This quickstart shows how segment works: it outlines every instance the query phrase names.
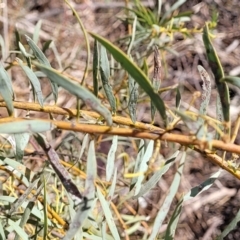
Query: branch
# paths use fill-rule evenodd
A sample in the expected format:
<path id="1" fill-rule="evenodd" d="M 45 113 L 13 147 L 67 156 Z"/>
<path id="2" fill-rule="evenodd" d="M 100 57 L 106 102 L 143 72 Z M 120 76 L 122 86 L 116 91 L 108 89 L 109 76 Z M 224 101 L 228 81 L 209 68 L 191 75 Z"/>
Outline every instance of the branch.
<path id="1" fill-rule="evenodd" d="M 131 120 L 128 118 L 117 116 L 113 116 L 113 121 L 120 125 L 124 125 L 124 127 L 112 127 L 101 125 L 95 124 L 87 124 L 72 122 L 63 121 L 45 120 L 41 119 L 41 121 L 45 121 L 50 122 L 58 128 L 64 130 L 68 130 L 73 131 L 93 134 L 116 135 L 127 137 L 139 138 L 144 139 L 159 140 L 177 143 L 181 145 L 187 146 L 199 152 L 209 158 L 211 162 L 215 164 L 224 169 L 239 179 L 240 179 L 240 171 L 232 166 L 226 161 L 214 153 L 213 149 L 217 149 L 229 152 L 234 153 L 240 154 L 240 146 L 237 145 L 230 142 L 228 143 L 218 140 L 212 140 L 211 142 L 195 139 L 194 136 L 189 136 L 182 134 L 177 134 L 165 132 L 164 129 L 159 128 L 149 124 L 145 124 L 140 122 L 133 124 Z M 28 103 L 14 102 L 14 107 L 17 108 L 28 110 L 38 111 L 48 113 L 52 113 L 64 115 L 75 116 L 77 111 L 73 109 L 68 109 L 62 108 L 55 106 L 46 106 L 45 105 L 43 109 L 39 104 L 32 103 Z M 13 118 L 9 117 L 0 119 L 0 124 L 3 123 L 19 121 L 27 121 L 23 118 Z M 94 112 L 81 110 L 81 114 L 96 118 L 100 117 L 100 115 Z M 4 102 L 0 102 L 0 107 L 5 107 L 6 105 Z M 32 118 L 28 120 L 37 120 Z"/>

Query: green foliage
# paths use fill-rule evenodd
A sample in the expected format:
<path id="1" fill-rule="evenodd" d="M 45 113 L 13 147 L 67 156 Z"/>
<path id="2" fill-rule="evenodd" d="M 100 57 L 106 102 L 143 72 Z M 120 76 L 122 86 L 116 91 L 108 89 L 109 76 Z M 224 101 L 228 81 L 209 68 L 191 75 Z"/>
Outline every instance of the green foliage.
<path id="1" fill-rule="evenodd" d="M 212 42 L 208 26 L 215 27 L 217 15 L 213 15 L 212 22 L 204 27 L 203 38 L 210 67 L 214 74 L 219 96 L 215 102 L 217 114 L 216 120 L 208 115 L 208 107 L 212 97 L 211 80 L 210 76 L 202 66 L 197 66 L 203 82 L 202 96 L 197 113 L 183 108 L 181 101 L 183 94 L 177 85 L 161 88 L 162 77 L 161 73 L 162 53 L 168 50 L 175 33 L 180 33 L 187 37 L 202 30 L 184 28 L 185 22 L 190 20 L 190 13 L 179 13 L 178 8 L 187 0 L 179 0 L 164 12 L 162 2 L 158 0 L 158 9 L 153 11 L 143 6 L 140 1 L 135 0 L 135 8 L 128 8 L 127 21 L 132 24 L 132 33 L 124 39 L 127 46 L 126 53 L 107 39 L 92 32 L 88 32 L 94 39 L 92 71 L 90 81 L 86 84 L 87 75 L 89 71 L 90 45 L 86 30 L 75 10 L 70 6 L 69 2 L 65 0 L 77 18 L 85 37 L 87 55 L 82 84 L 76 83 L 76 79 L 63 71 L 59 60 L 60 70 L 55 69 L 46 56 L 46 49 L 53 49 L 51 40 L 44 42 L 42 49 L 38 45 L 41 20 L 37 24 L 32 38 L 25 36 L 30 50 L 24 45 L 17 30 L 16 61 L 9 62 L 7 67 L 0 65 L 0 94 L 3 99 L 0 105 L 7 108 L 10 117 L 0 118 L 1 147 L 0 156 L 0 171 L 3 177 L 3 193 L 0 197 L 0 239 L 7 239 L 8 234 L 13 233 L 16 239 L 77 239 L 135 239 L 140 236 L 144 239 L 174 239 L 184 204 L 210 188 L 220 175 L 221 170 L 217 171 L 198 185 L 191 188 L 185 193 L 179 189 L 187 157 L 191 157 L 191 152 L 196 151 L 205 156 L 240 180 L 240 168 L 223 157 L 214 149 L 240 153 L 240 148 L 233 143 L 236 136 L 230 134 L 230 123 L 228 82 L 240 88 L 239 77 L 224 76 L 223 69 Z M 149 220 L 149 215 L 139 215 L 133 208 L 136 200 L 140 204 L 167 172 L 173 176 L 170 188 L 166 193 L 156 215 Z M 28 77 L 33 93 L 38 103 L 14 101 L 14 92 L 12 86 L 12 80 L 6 70 L 14 66 Z M 147 113 L 153 121 L 157 110 L 162 118 L 161 128 L 151 124 L 138 122 L 138 103 L 143 97 L 148 100 L 151 112 Z M 70 96 L 82 101 L 82 109 L 61 108 L 56 105 L 60 97 L 59 88 L 64 89 Z M 136 50 L 140 44 L 147 44 L 147 49 L 140 56 L 154 55 L 153 78 L 149 78 L 150 69 L 145 58 L 142 62 Z M 27 116 L 15 117 L 13 111 L 18 108 L 30 111 L 47 113 L 49 118 Z M 42 77 L 49 79 L 55 104 L 51 106 L 43 92 Z M 174 90 L 174 107 L 169 107 L 160 93 Z M 219 238 L 223 239 L 236 225 L 239 220 L 239 212 Z M 36 156 L 41 165 L 36 172 L 25 163 Z M 171 132 L 180 122 L 189 128 L 179 135 Z M 161 144 L 169 144 L 169 157 L 160 156 Z M 168 226 L 164 232 L 158 233 L 165 222 Z M 6 44 L 0 36 L 0 43 L 2 50 Z M 122 79 L 120 87 L 116 84 L 117 78 Z M 228 127 L 221 120 L 222 114 Z M 179 191 L 178 197 L 176 205 L 175 197 Z M 67 117 L 60 120 L 59 115 Z M 127 100 L 126 107 L 123 99 Z"/>

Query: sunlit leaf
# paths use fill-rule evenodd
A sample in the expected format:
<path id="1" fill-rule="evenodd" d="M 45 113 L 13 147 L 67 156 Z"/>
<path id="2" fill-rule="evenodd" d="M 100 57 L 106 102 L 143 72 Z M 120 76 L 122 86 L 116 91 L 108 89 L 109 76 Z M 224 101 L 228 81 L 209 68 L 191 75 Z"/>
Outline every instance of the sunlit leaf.
<path id="1" fill-rule="evenodd" d="M 142 185 L 140 190 L 138 194 L 135 197 L 134 195 L 134 199 L 138 199 L 137 198 L 142 196 L 146 193 L 151 189 L 156 186 L 157 183 L 161 178 L 169 169 L 172 166 L 176 159 L 180 151 L 176 151 L 174 154 L 167 159 L 163 167 L 162 167 L 151 176 L 149 180 Z"/>
<path id="2" fill-rule="evenodd" d="M 54 126 L 51 122 L 44 120 L 23 120 L 21 121 L 17 121 L 2 123 L 0 125 L 0 133 L 15 134 L 19 133 L 32 132 L 45 132 L 54 128 Z"/>
<path id="3" fill-rule="evenodd" d="M 147 239 L 151 240 L 154 240 L 156 237 L 160 228 L 161 228 L 162 224 L 166 217 L 168 213 L 173 200 L 177 192 L 180 182 L 183 171 L 186 155 L 186 151 L 184 151 L 180 161 L 179 164 L 179 166 L 173 180 L 168 193 L 160 209 L 157 214 L 156 218 L 155 218 L 151 234 L 149 238 Z"/>
<path id="4" fill-rule="evenodd" d="M 228 87 L 226 83 L 221 81 L 220 80 L 224 78 L 224 72 L 216 51 L 214 48 L 212 43 L 210 39 L 210 35 L 207 23 L 204 28 L 203 35 L 203 39 L 206 50 L 208 61 L 215 78 L 215 80 L 218 92 L 219 93 L 222 107 L 224 119 L 227 123 L 230 121 L 230 105 L 229 92 Z"/>
<path id="5" fill-rule="evenodd" d="M 116 151 L 118 147 L 118 136 L 116 135 L 117 136 L 113 136 L 112 143 L 112 144 L 109 151 L 107 158 L 106 171 L 106 181 L 110 181 L 111 178 L 115 168 L 115 157 Z"/>
<path id="6" fill-rule="evenodd" d="M 98 98 L 85 88 L 78 84 L 73 83 L 71 80 L 64 76 L 54 69 L 45 66 L 37 63 L 34 64 L 43 71 L 51 80 L 71 93 L 81 99 L 94 110 L 104 117 L 108 125 L 112 125 L 112 117 L 110 112 L 107 108 L 103 106 L 99 100 Z"/>
<path id="7" fill-rule="evenodd" d="M 198 65 L 198 70 L 200 75 L 203 82 L 203 84 L 202 88 L 203 88 L 201 96 L 201 103 L 199 111 L 200 116 L 201 115 L 206 115 L 211 95 L 211 80 L 209 75 L 205 69 L 202 66 Z M 198 120 L 199 128 L 198 132 L 197 133 L 197 137 L 198 139 L 202 139 L 206 136 L 208 132 L 205 126 L 204 125 L 204 119 L 200 117 Z"/>
<path id="8" fill-rule="evenodd" d="M 100 42 L 113 56 L 122 66 L 135 80 L 140 86 L 148 95 L 151 99 L 160 113 L 161 116 L 165 123 L 166 125 L 167 123 L 167 117 L 164 103 L 157 93 L 155 93 L 152 87 L 148 78 L 147 77 L 139 67 L 134 63 L 131 60 L 126 54 L 110 42 L 102 37 L 98 35 L 93 33 L 89 33 L 89 34 Z"/>
<path id="9" fill-rule="evenodd" d="M 142 182 L 145 176 L 144 175 L 148 168 L 148 162 L 152 156 L 153 152 L 154 142 L 153 140 L 150 140 L 148 145 L 144 154 L 141 162 L 139 166 L 138 172 L 143 173 L 138 176 L 135 186 L 136 186 L 135 193 L 136 196 L 139 192 L 142 186 Z"/>
<path id="10" fill-rule="evenodd" d="M 48 60 L 45 56 L 44 54 L 32 39 L 26 35 L 25 35 L 28 43 L 33 52 L 33 53 L 40 63 L 50 68 L 51 66 Z M 54 97 L 55 102 L 57 101 L 58 95 L 58 86 L 55 82 L 54 83 L 50 77 L 50 82 L 52 89 Z"/>
<path id="11" fill-rule="evenodd" d="M 152 82 L 153 88 L 156 93 L 158 93 L 161 83 L 161 65 L 161 61 L 159 51 L 157 47 L 158 46 L 155 46 L 154 53 L 154 72 Z M 151 103 L 151 117 L 152 121 L 154 121 L 155 111 L 156 113 L 156 108 L 152 100 Z"/>
<path id="12" fill-rule="evenodd" d="M 19 224 L 19 228 L 20 227 L 23 229 L 29 218 L 33 208 L 35 204 L 34 202 L 30 201 L 29 201 L 26 208 L 25 209 L 22 215 L 21 220 Z M 16 236 L 14 240 L 22 239 L 20 238 L 20 234 L 16 235 Z"/>
<path id="13" fill-rule="evenodd" d="M 116 226 L 113 218 L 112 213 L 109 207 L 107 202 L 101 192 L 98 186 L 97 188 L 97 194 L 102 207 L 102 209 L 110 230 L 115 240 L 120 240 L 120 237 Z"/>
<path id="14" fill-rule="evenodd" d="M 15 141 L 16 145 L 16 158 L 18 161 L 22 161 L 24 154 L 24 150 L 28 143 L 30 138 L 30 134 L 28 133 L 21 133 L 19 134 L 14 134 Z"/>
<path id="15" fill-rule="evenodd" d="M 144 147 L 144 140 L 142 139 L 141 138 L 138 149 L 138 153 L 137 157 L 135 161 L 135 164 L 133 173 L 137 173 L 140 167 L 140 165 L 142 161 L 142 159 L 144 155 L 145 150 Z M 132 178 L 132 179 L 130 187 L 130 190 L 134 188 L 132 187 L 134 187 L 136 183 L 138 178 L 136 177 Z"/>

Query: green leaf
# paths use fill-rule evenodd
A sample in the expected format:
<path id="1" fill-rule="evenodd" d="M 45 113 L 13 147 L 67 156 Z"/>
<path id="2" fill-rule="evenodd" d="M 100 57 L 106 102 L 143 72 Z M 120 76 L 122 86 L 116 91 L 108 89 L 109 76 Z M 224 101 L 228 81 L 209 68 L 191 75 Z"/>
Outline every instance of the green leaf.
<path id="1" fill-rule="evenodd" d="M 32 70 L 32 69 L 27 66 L 25 66 L 21 60 L 17 58 L 18 59 L 16 59 L 19 64 L 24 71 L 25 73 L 29 79 L 34 89 L 34 93 L 36 94 L 38 101 L 42 108 L 43 106 L 43 97 L 40 83 L 37 77 L 33 71 Z"/>
<path id="2" fill-rule="evenodd" d="M 206 180 L 204 182 L 197 186 L 192 188 L 184 197 L 184 201 L 186 201 L 190 199 L 195 197 L 200 194 L 204 191 L 205 191 L 210 188 L 213 184 L 218 178 L 222 172 L 222 171 L 220 168 L 218 171 L 213 174 Z"/>
<path id="3" fill-rule="evenodd" d="M 186 0 L 179 0 L 177 1 L 166 11 L 161 19 L 160 24 L 161 25 L 172 13 L 174 11 L 180 7 L 185 1 L 186 3 Z"/>
<path id="4" fill-rule="evenodd" d="M 211 80 L 209 75 L 205 69 L 202 66 L 198 65 L 198 70 L 200 75 L 203 82 L 203 87 L 202 96 L 202 100 L 199 112 L 202 115 L 206 115 L 207 111 L 207 107 L 208 107 L 211 95 Z"/>
<path id="5" fill-rule="evenodd" d="M 157 46 L 155 46 L 154 53 L 154 73 L 152 81 L 153 88 L 156 94 L 157 93 L 158 93 L 161 83 L 161 61 L 159 52 Z M 156 111 L 156 107 L 154 105 L 153 101 L 151 101 L 151 118 L 153 122 L 154 120 L 155 113 Z"/>
<path id="6" fill-rule="evenodd" d="M 112 181 L 111 182 L 110 188 L 108 194 L 107 199 L 111 199 L 110 200 L 113 198 L 114 194 L 117 181 L 117 168 L 115 168 L 115 169 Z"/>
<path id="7" fill-rule="evenodd" d="M 38 43 L 40 30 L 41 30 L 42 20 L 40 19 L 35 26 L 33 36 L 33 41 L 37 44 Z"/>
<path id="8" fill-rule="evenodd" d="M 21 162 L 23 158 L 24 154 L 24 150 L 27 145 L 30 138 L 30 134 L 28 133 L 21 133 L 19 134 L 14 134 L 15 141 L 16 145 L 16 160 Z"/>
<path id="9" fill-rule="evenodd" d="M 148 239 L 150 240 L 154 240 L 157 236 L 158 232 L 162 225 L 162 224 L 166 217 L 168 213 L 173 200 L 177 192 L 180 182 L 183 171 L 186 155 L 186 151 L 184 151 L 180 161 L 179 164 L 179 166 L 173 180 L 168 193 L 155 219 L 153 226 L 152 232 L 149 238 Z"/>
<path id="10" fill-rule="evenodd" d="M 32 210 L 32 212 L 31 213 L 43 222 L 44 221 L 42 211 L 40 210 L 35 206 Z M 7 196 L 0 196 L 0 201 L 3 203 L 5 200 L 9 206 L 9 203 L 13 204 L 17 199 L 18 198 Z M 23 208 L 25 209 L 27 206 L 27 202 L 24 202 L 22 205 Z M 52 224 L 49 220 L 48 222 L 49 226 L 52 226 Z"/>
<path id="11" fill-rule="evenodd" d="M 47 49 L 49 49 L 50 46 L 52 42 L 52 40 L 47 40 L 43 45 L 42 52 L 45 53 Z"/>
<path id="12" fill-rule="evenodd" d="M 176 89 L 176 108 L 179 109 L 181 102 L 181 94 L 178 86 Z"/>
<path id="13" fill-rule="evenodd" d="M 27 41 L 35 56 L 41 64 L 45 65 L 45 66 L 50 68 L 51 66 L 48 60 L 40 49 L 32 39 L 26 35 L 25 36 Z M 54 97 L 55 103 L 57 102 L 58 94 L 58 86 L 55 82 L 54 83 L 50 77 L 50 82 L 52 89 Z"/>
<path id="14" fill-rule="evenodd" d="M 26 59 L 30 57 L 32 55 L 28 53 L 27 54 L 25 47 L 20 43 L 22 42 L 17 43 L 19 44 L 19 48 L 22 54 Z"/>
<path id="15" fill-rule="evenodd" d="M 47 239 L 48 231 L 48 218 L 47 203 L 47 195 L 46 180 L 43 174 L 42 178 L 43 176 L 43 208 L 44 220 L 43 225 L 44 223 L 43 230 L 43 239 Z"/>
<path id="16" fill-rule="evenodd" d="M 142 196 L 155 186 L 156 186 L 157 183 L 161 178 L 169 169 L 172 166 L 176 159 L 180 151 L 176 151 L 172 156 L 167 159 L 163 167 L 154 173 L 148 181 L 142 185 L 141 189 L 137 195 L 133 197 L 136 199 Z"/>
<path id="17" fill-rule="evenodd" d="M 128 57 L 129 56 L 131 55 L 131 51 L 134 41 L 136 32 L 136 28 L 137 18 L 135 15 L 133 22 L 132 31 L 131 37 L 128 48 L 127 53 Z"/>
<path id="18" fill-rule="evenodd" d="M 154 145 L 154 141 L 152 140 L 150 140 L 146 150 L 144 154 L 141 162 L 139 166 L 138 172 L 142 173 L 142 174 L 138 176 L 136 183 L 135 195 L 137 195 L 139 192 L 142 186 L 142 180 L 143 182 L 145 175 L 143 174 L 147 171 L 148 167 L 148 162 L 152 156 L 153 152 Z"/>
<path id="19" fill-rule="evenodd" d="M 83 224 L 89 213 L 92 207 L 93 202 L 95 195 L 95 190 L 94 181 L 96 177 L 97 168 L 96 161 L 95 150 L 94 146 L 94 142 L 93 139 L 90 143 L 87 161 L 87 177 L 85 187 L 86 188 L 85 192 L 85 196 L 82 203 L 79 206 L 79 208 L 76 213 L 71 224 L 70 225 L 69 229 L 66 234 L 63 240 L 65 240 L 72 239 L 83 225 Z"/>
<path id="20" fill-rule="evenodd" d="M 215 78 L 215 80 L 218 92 L 219 93 L 222 107 L 224 119 L 227 122 L 231 121 L 230 120 L 230 105 L 229 92 L 227 84 L 224 82 L 219 81 L 224 78 L 224 72 L 216 51 L 214 48 L 210 39 L 210 35 L 208 27 L 208 25 L 206 24 L 203 31 L 203 39 L 206 50 L 208 61 Z"/>
<path id="21" fill-rule="evenodd" d="M 31 201 L 27 204 L 27 206 L 24 211 L 23 216 L 22 214 L 21 220 L 19 224 L 19 228 L 20 227 L 23 229 L 29 218 L 35 203 Z M 20 239 L 20 234 L 19 234 L 15 236 L 14 240 L 16 240 Z"/>
<path id="22" fill-rule="evenodd" d="M 222 81 L 220 82 L 226 82 L 234 85 L 240 88 L 240 77 L 230 76 L 226 76 L 220 80 Z"/>
<path id="23" fill-rule="evenodd" d="M 13 99 L 13 91 L 10 78 L 9 77 L 6 71 L 2 65 L 0 65 L 0 93 L 5 102 L 6 103 L 8 112 L 10 116 L 12 116 L 14 111 L 12 99 Z"/>
<path id="24" fill-rule="evenodd" d="M 137 82 L 129 75 L 128 77 L 129 95 L 128 109 L 129 111 L 130 117 L 133 123 L 135 123 L 137 119 L 136 115 L 137 105 L 138 98 L 139 94 L 138 88 L 139 86 Z"/>
<path id="25" fill-rule="evenodd" d="M 145 150 L 144 147 L 144 141 L 145 140 L 141 139 L 139 144 L 138 153 L 137 157 L 135 161 L 134 171 L 132 172 L 137 173 L 139 168 L 142 161 L 142 159 L 144 155 Z M 132 179 L 130 187 L 130 190 L 134 188 L 132 187 L 134 187 L 136 183 L 138 178 L 136 177 L 132 178 Z"/>
<path id="26" fill-rule="evenodd" d="M 112 234 L 114 239 L 116 240 L 120 240 L 120 237 L 115 224 L 112 214 L 108 205 L 108 203 L 105 199 L 101 192 L 101 191 L 97 186 L 97 194 L 103 210 L 105 218 L 108 224 L 110 230 Z"/>
<path id="27" fill-rule="evenodd" d="M 106 181 L 110 181 L 111 178 L 115 168 L 115 157 L 116 151 L 118 147 L 118 137 L 119 136 L 115 135 L 112 140 L 112 144 L 108 153 L 107 159 L 106 170 Z"/>
<path id="28" fill-rule="evenodd" d="M 79 161 L 80 161 L 84 152 L 84 151 L 88 145 L 89 141 L 89 134 L 86 134 L 83 139 L 81 147 L 81 150 L 79 156 Z"/>
<path id="29" fill-rule="evenodd" d="M 22 229 L 19 225 L 19 222 L 15 222 L 13 221 L 9 218 L 8 217 L 8 222 L 9 226 L 11 226 L 19 237 L 21 237 L 22 240 L 28 240 L 29 238 L 26 232 L 24 232 L 23 227 Z"/>
<path id="30" fill-rule="evenodd" d="M 6 158 L 2 161 L 1 159 L 0 161 L 0 165 L 8 164 L 6 168 L 11 171 L 15 170 L 14 173 L 14 175 L 21 179 L 21 180 L 27 188 L 29 185 L 29 181 L 26 176 L 26 167 L 22 164 L 16 161 L 17 160 L 8 159 L 10 158 Z"/>
<path id="31" fill-rule="evenodd" d="M 98 95 L 98 81 L 99 65 L 99 56 L 98 43 L 96 39 L 94 41 L 93 59 L 93 81 L 94 93 L 97 98 Z"/>
<path id="32" fill-rule="evenodd" d="M 9 122 L 0 124 L 0 133 L 15 134 L 19 133 L 34 132 L 45 132 L 49 130 L 53 129 L 54 125 L 50 122 L 42 120 L 23 120 L 21 121 Z"/>
<path id="33" fill-rule="evenodd" d="M 201 103 L 199 111 L 200 116 L 201 115 L 206 115 L 211 95 L 211 80 L 209 75 L 205 69 L 202 66 L 198 65 L 198 70 L 200 75 L 203 82 L 203 88 L 201 98 Z M 204 119 L 201 117 L 199 117 L 198 120 L 199 129 L 197 133 L 197 139 L 204 139 L 208 134 L 207 128 L 204 123 Z"/>
<path id="34" fill-rule="evenodd" d="M 43 72 L 54 82 L 58 85 L 62 87 L 74 95 L 81 99 L 94 110 L 104 117 L 108 125 L 111 126 L 112 124 L 112 117 L 110 112 L 107 108 L 103 106 L 99 100 L 89 91 L 85 88 L 81 86 L 78 84 L 73 83 L 71 80 L 64 76 L 54 69 L 45 66 L 37 63 L 34 64 Z"/>
<path id="35" fill-rule="evenodd" d="M 0 35 L 0 46 L 1 48 L 2 58 L 5 62 L 5 60 L 7 56 L 6 57 L 7 48 L 5 46 L 5 42 L 1 34 Z"/>
<path id="36" fill-rule="evenodd" d="M 182 206 L 184 201 L 183 200 L 183 196 L 179 201 L 175 208 L 170 220 L 168 224 L 167 223 L 167 228 L 164 240 L 174 240 L 174 237 L 177 226 L 182 209 Z"/>
<path id="37" fill-rule="evenodd" d="M 100 73 L 103 87 L 108 100 L 110 104 L 111 108 L 114 113 L 116 112 L 116 101 L 111 87 L 109 82 L 110 76 L 110 70 L 109 63 L 106 50 L 101 44 L 100 49 Z"/>
<path id="38" fill-rule="evenodd" d="M 28 201 L 27 199 L 29 195 L 32 191 L 34 187 L 35 187 L 39 180 L 39 178 L 37 179 L 32 183 L 30 183 L 28 187 L 22 195 L 18 198 L 16 202 L 13 203 L 10 210 L 9 211 L 9 215 L 11 215 L 20 207 L 21 207 L 24 201 Z"/>
<path id="39" fill-rule="evenodd" d="M 0 218 L 0 239 L 3 240 L 8 238 L 5 236 L 4 229 L 3 220 L 2 222 Z"/>
<path id="40" fill-rule="evenodd" d="M 233 219 L 227 226 L 221 234 L 217 239 L 218 240 L 224 240 L 224 239 L 230 232 L 238 227 L 237 225 L 240 220 L 240 208 L 237 213 Z"/>
<path id="41" fill-rule="evenodd" d="M 98 40 L 112 55 L 115 59 L 115 60 L 119 62 L 122 66 L 135 80 L 140 86 L 148 95 L 151 99 L 160 113 L 161 116 L 166 126 L 167 122 L 167 118 L 165 106 L 163 100 L 159 97 L 157 93 L 155 93 L 152 87 L 148 78 L 147 77 L 139 67 L 134 63 L 131 60 L 126 54 L 110 42 L 102 37 L 96 34 L 90 32 L 89 34 L 94 38 Z"/>

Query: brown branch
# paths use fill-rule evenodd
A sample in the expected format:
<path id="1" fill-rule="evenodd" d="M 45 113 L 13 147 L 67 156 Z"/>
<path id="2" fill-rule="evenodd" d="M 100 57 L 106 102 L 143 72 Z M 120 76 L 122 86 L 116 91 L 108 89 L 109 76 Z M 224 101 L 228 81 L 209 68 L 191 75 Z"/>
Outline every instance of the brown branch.
<path id="1" fill-rule="evenodd" d="M 102 125 L 94 124 L 86 124 L 71 122 L 63 121 L 41 120 L 44 121 L 51 121 L 53 125 L 60 129 L 87 133 L 94 134 L 118 135 L 121 136 L 155 140 L 159 139 L 159 140 L 178 143 L 189 147 L 203 154 L 210 159 L 210 161 L 224 169 L 239 179 L 240 179 L 240 171 L 230 166 L 227 161 L 225 161 L 220 157 L 212 152 L 211 149 L 218 149 L 229 152 L 234 153 L 240 154 L 240 146 L 237 145 L 230 142 L 226 142 L 218 140 L 212 140 L 209 145 L 208 141 L 196 140 L 193 136 L 189 136 L 181 134 L 177 134 L 164 132 L 164 129 L 153 126 L 149 124 L 145 124 L 140 122 L 133 124 L 131 120 L 127 118 L 117 116 L 113 116 L 113 121 L 118 124 L 126 126 L 122 127 L 111 127 Z M 24 109 L 36 111 L 66 115 L 75 116 L 77 111 L 72 109 L 66 109 L 55 106 L 45 106 L 43 109 L 39 104 L 31 103 L 26 103 L 14 102 L 14 107 Z M 27 119 L 21 118 L 13 118 L 9 117 L 0 119 L 0 123 L 5 123 L 9 122 L 22 121 Z M 100 115 L 94 112 L 86 111 L 81 110 L 81 113 L 96 118 Z M 4 102 L 0 102 L 0 107 L 4 107 L 6 106 Z M 135 128 L 128 128 L 133 127 Z"/>
<path id="2" fill-rule="evenodd" d="M 77 110 L 75 109 L 61 108 L 63 107 L 53 106 L 47 105 L 42 108 L 39 104 L 35 103 L 24 102 L 20 102 L 15 101 L 13 104 L 14 108 L 19 109 L 29 110 L 47 113 L 76 117 L 77 115 Z M 141 122 L 137 122 L 133 123 L 131 119 L 129 118 L 118 116 L 113 116 L 112 118 L 115 123 L 140 129 L 145 130 L 154 131 L 157 133 L 163 133 L 166 131 L 165 130 L 150 124 L 146 124 Z M 80 113 L 83 117 L 86 116 L 92 117 L 96 119 L 100 118 L 99 114 L 95 112 L 83 110 L 81 110 Z M 0 107 L 6 107 L 6 103 L 4 102 L 0 102 Z"/>

